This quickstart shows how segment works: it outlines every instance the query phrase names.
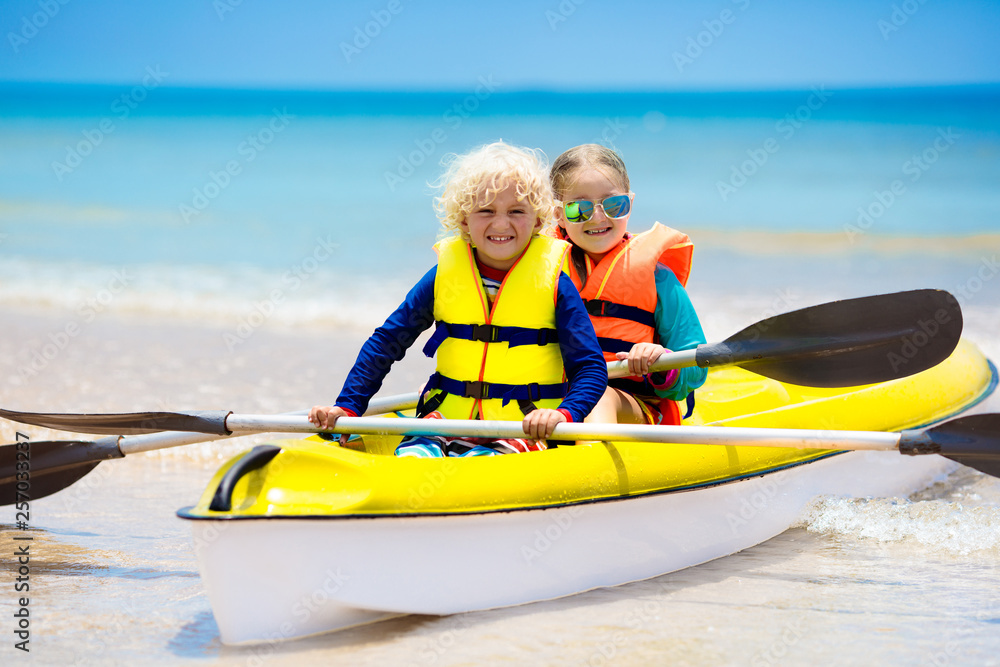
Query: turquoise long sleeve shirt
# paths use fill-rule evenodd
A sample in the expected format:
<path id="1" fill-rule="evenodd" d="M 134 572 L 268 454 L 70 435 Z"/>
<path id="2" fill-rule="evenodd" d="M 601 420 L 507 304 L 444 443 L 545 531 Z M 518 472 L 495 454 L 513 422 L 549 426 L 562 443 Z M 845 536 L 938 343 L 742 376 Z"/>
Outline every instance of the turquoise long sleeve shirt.
<path id="1" fill-rule="evenodd" d="M 671 270 L 664 265 L 658 264 L 654 274 L 657 297 L 657 303 L 654 315 L 655 324 L 659 339 L 659 344 L 672 351 L 688 350 L 706 342 L 703 330 L 695 310 L 686 291 Z M 707 370 L 698 367 L 680 369 L 678 379 L 671 387 L 661 390 L 656 390 L 657 395 L 676 401 L 683 401 L 690 392 L 702 386 L 707 378 Z"/>

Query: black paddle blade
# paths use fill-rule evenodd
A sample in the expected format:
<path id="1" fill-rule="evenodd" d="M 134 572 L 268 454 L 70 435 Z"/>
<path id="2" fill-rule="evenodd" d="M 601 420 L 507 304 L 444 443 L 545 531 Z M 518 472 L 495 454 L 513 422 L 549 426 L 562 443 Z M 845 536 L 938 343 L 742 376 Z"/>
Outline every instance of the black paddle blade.
<path id="1" fill-rule="evenodd" d="M 27 500 L 42 498 L 66 488 L 87 474 L 103 460 L 123 457 L 115 439 L 106 439 L 97 442 L 75 441 L 32 441 L 0 446 L 0 505 L 8 505 Z"/>
<path id="2" fill-rule="evenodd" d="M 698 347 L 697 365 L 702 367 L 735 364 L 759 374 L 793 384 L 818 387 L 845 387 L 877 383 L 908 376 L 935 366 L 951 354 L 960 339 L 963 323 L 961 309 L 956 299 L 947 291 L 926 289 L 831 302 L 779 315 L 763 320 L 719 343 Z"/>
<path id="3" fill-rule="evenodd" d="M 915 431 L 904 431 L 901 435 L 899 447 L 901 453 L 913 455 L 928 454 L 939 454 L 992 476 L 1000 478 L 1000 414 L 991 413 L 962 417 L 925 430 Z"/>
<path id="4" fill-rule="evenodd" d="M 232 412 L 228 411 L 194 412 L 190 413 L 158 412 L 125 413 L 119 414 L 68 414 L 23 412 L 0 409 L 0 417 L 21 423 L 74 432 L 113 435 L 135 435 L 153 433 L 164 431 L 182 431 L 203 433 L 215 435 L 231 435 L 225 424 L 226 417 Z"/>

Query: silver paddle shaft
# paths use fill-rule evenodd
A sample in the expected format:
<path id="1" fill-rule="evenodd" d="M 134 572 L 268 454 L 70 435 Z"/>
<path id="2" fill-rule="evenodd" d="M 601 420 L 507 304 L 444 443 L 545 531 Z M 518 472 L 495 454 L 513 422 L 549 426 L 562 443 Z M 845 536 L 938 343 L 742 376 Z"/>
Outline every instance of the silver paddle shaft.
<path id="1" fill-rule="evenodd" d="M 123 455 L 127 455 L 204 442 L 209 442 L 234 437 L 226 435 L 212 435 L 196 432 L 172 431 L 166 431 L 157 433 L 103 438 L 101 441 L 117 441 L 118 446 Z M 307 410 L 286 413 L 280 416 L 304 416 L 308 414 Z M 237 435 L 247 435 L 242 433 Z"/>
<path id="2" fill-rule="evenodd" d="M 652 426 L 648 425 L 564 423 L 557 425 L 551 440 L 592 440 L 736 446 L 758 446 L 809 449 L 866 450 L 894 450 L 898 448 L 900 434 L 862 431 L 695 426 Z M 408 418 L 391 419 L 364 417 L 354 418 L 342 417 L 333 429 L 325 429 L 327 433 L 370 435 L 436 435 L 452 437 L 525 438 L 520 422 L 479 420 L 432 420 Z M 320 431 L 304 417 L 231 414 L 225 424 L 234 434 L 263 432 L 312 433 Z"/>

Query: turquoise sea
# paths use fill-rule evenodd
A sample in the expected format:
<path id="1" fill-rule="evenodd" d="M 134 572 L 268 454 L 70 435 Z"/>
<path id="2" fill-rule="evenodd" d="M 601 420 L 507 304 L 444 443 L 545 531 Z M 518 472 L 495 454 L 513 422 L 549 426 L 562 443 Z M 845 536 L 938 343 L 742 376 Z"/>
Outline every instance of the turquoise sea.
<path id="1" fill-rule="evenodd" d="M 438 229 L 430 203 L 442 156 L 497 139 L 543 149 L 551 159 L 575 143 L 598 142 L 616 147 L 625 158 L 637 197 L 631 225 L 638 232 L 656 219 L 690 233 L 697 245 L 694 282 L 724 288 L 752 272 L 773 283 L 768 269 L 737 260 L 762 255 L 804 259 L 811 268 L 795 277 L 808 283 L 817 263 L 827 267 L 814 276 L 822 281 L 869 281 L 873 262 L 902 251 L 975 264 L 984 247 L 1000 248 L 1000 88 L 995 86 L 870 90 L 804 90 L 757 93 L 540 93 L 508 91 L 490 75 L 469 90 L 449 92 L 323 92 L 180 89 L 163 86 L 166 74 L 150 68 L 142 84 L 132 88 L 5 83 L 0 93 L 0 300 L 60 300 L 60 287 L 92 274 L 98 288 L 108 267 L 132 267 L 129 294 L 118 307 L 159 309 L 172 317 L 205 316 L 182 305 L 191 293 L 251 303 L 277 288 L 290 295 L 284 316 L 302 321 L 323 310 L 313 292 L 352 304 L 352 318 L 365 303 L 384 310 L 383 288 L 396 295 L 434 261 L 430 248 Z M 903 285 L 900 276 L 914 269 L 906 263 L 880 271 L 886 290 Z"/>
<path id="2" fill-rule="evenodd" d="M 333 399 L 361 343 L 433 262 L 437 225 L 430 203 L 442 156 L 498 139 L 543 149 L 550 159 L 577 143 L 598 142 L 618 148 L 629 167 L 636 204 L 629 228 L 639 232 L 658 220 L 689 233 L 697 248 L 688 290 L 712 342 L 774 314 L 841 298 L 928 287 L 950 290 L 962 303 L 966 336 L 996 362 L 1000 357 L 1000 94 L 998 86 L 712 93 L 545 93 L 508 90 L 505 83 L 486 76 L 469 89 L 441 92 L 328 92 L 180 89 L 153 68 L 138 87 L 0 84 L 0 407 L 53 412 L 226 409 L 247 413 L 286 413 Z M 108 461 L 72 488 L 32 503 L 32 665 L 554 664 L 559 665 L 999 664 L 1000 480 L 961 468 L 914 496 L 890 499 L 818 498 L 790 531 L 750 550 L 656 579 L 533 605 L 447 617 L 412 616 L 299 642 L 250 648 L 222 647 L 185 526 L 173 512 L 194 502 L 220 464 L 249 444 L 244 437 Z M 384 394 L 411 392 L 428 376 L 429 362 L 414 349 L 387 380 Z M 3 422 L 0 443 L 13 442 L 18 429 L 36 440 L 67 438 L 67 434 Z M 15 603 L 8 583 L 0 583 L 0 635 L 9 636 Z M 13 554 L 13 512 L 0 519 L 0 549 Z M 996 395 L 974 409 L 1000 413 Z M 15 650 L 4 642 L 0 662 Z"/>

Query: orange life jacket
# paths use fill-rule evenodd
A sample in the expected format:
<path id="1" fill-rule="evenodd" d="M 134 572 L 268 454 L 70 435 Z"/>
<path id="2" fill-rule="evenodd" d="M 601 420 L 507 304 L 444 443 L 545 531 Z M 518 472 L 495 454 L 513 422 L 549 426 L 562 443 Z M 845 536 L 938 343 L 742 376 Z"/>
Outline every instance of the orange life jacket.
<path id="1" fill-rule="evenodd" d="M 571 254 L 570 275 L 586 305 L 606 360 L 616 361 L 615 352 L 630 350 L 634 344 L 642 342 L 658 342 L 654 319 L 657 297 L 654 274 L 657 264 L 663 264 L 671 269 L 683 287 L 687 284 L 692 262 L 693 246 L 688 235 L 655 222 L 650 230 L 634 235 L 628 234 L 596 264 L 579 248 L 574 246 Z M 610 380 L 609 384 L 656 403 L 661 401 L 647 383 L 636 377 L 617 380 Z M 671 400 L 669 405 L 662 405 L 661 410 L 677 411 L 676 404 Z M 553 235 L 566 240 L 565 232 L 559 226 Z M 678 413 L 675 423 L 681 423 Z"/>

